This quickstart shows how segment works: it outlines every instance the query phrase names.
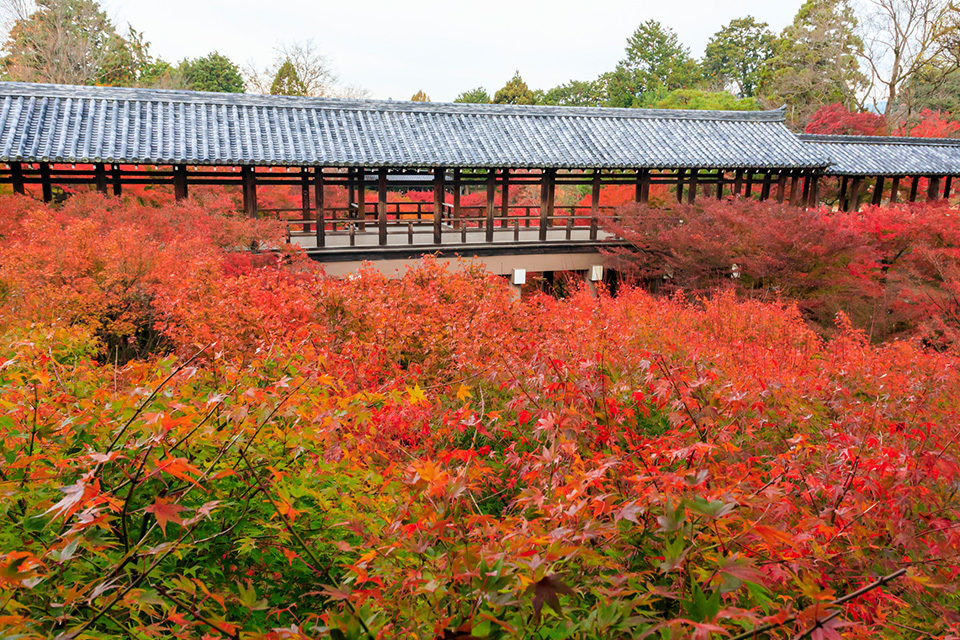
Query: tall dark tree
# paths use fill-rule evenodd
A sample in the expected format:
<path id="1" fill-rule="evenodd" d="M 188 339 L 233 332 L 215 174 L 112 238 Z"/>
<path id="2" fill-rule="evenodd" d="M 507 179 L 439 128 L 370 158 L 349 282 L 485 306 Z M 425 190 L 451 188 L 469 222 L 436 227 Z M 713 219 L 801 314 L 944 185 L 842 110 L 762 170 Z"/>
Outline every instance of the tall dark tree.
<path id="1" fill-rule="evenodd" d="M 675 32 L 657 21 L 649 20 L 638 27 L 628 40 L 624 57 L 613 72 L 604 77 L 607 88 L 607 105 L 620 107 L 643 106 L 645 93 L 648 102 L 655 96 L 660 97 L 675 89 L 695 87 L 701 81 L 701 74 L 697 63 L 691 56 L 688 49 L 681 44 Z"/>
<path id="2" fill-rule="evenodd" d="M 302 96 L 306 95 L 306 90 L 294 66 L 290 60 L 286 60 L 278 69 L 271 84 L 270 93 L 273 95 L 283 95 Z"/>
<path id="3" fill-rule="evenodd" d="M 458 95 L 454 102 L 457 103 L 489 103 L 492 101 L 488 92 L 482 87 L 478 87 L 473 89 L 465 91 Z"/>
<path id="4" fill-rule="evenodd" d="M 539 101 L 541 104 L 571 106 L 601 106 L 605 101 L 606 97 L 604 84 L 600 80 L 588 81 L 578 81 L 574 80 L 544 92 Z"/>
<path id="5" fill-rule="evenodd" d="M 857 106 L 867 85 L 867 79 L 860 69 L 859 58 L 863 51 L 863 44 L 856 32 L 858 23 L 848 0 L 807 0 L 801 7 L 792 24 L 787 27 L 776 41 L 774 56 L 763 66 L 759 94 L 765 104 L 771 106 L 788 105 L 788 121 L 791 126 L 802 127 L 817 109 L 826 104 L 840 103 L 849 109 Z"/>
<path id="6" fill-rule="evenodd" d="M 500 89 L 496 93 L 493 99 L 493 103 L 504 104 L 533 105 L 536 101 L 536 95 L 528 86 L 520 75 L 519 71 L 516 71 L 513 77 Z"/>
<path id="7" fill-rule="evenodd" d="M 758 22 L 750 16 L 733 20 L 716 33 L 707 44 L 702 65 L 705 78 L 718 89 L 732 89 L 740 98 L 753 96 L 760 78 L 760 71 L 764 63 L 774 55 L 773 47 L 776 38 L 765 23 Z"/>
<path id="8" fill-rule="evenodd" d="M 233 93 L 242 93 L 244 89 L 244 82 L 239 69 L 230 59 L 216 52 L 201 58 L 192 60 L 185 60 L 181 63 L 180 68 L 187 85 L 191 90 Z"/>

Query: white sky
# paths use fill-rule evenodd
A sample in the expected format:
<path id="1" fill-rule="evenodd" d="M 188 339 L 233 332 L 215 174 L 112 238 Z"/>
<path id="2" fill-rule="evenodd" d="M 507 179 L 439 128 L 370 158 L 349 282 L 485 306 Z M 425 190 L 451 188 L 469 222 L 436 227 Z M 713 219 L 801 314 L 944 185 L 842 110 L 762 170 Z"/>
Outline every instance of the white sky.
<path id="1" fill-rule="evenodd" d="M 573 79 L 591 79 L 612 68 L 622 56 L 626 39 L 641 22 L 653 18 L 673 28 L 692 53 L 699 57 L 711 35 L 733 18 L 750 15 L 767 22 L 776 33 L 790 23 L 803 0 L 659 0 L 655 2 L 619 0 L 316 0 L 102 0 L 102 4 L 122 31 L 128 23 L 144 33 L 153 53 L 175 63 L 185 57 L 198 57 L 216 50 L 243 66 L 252 61 L 262 67 L 271 61 L 276 44 L 312 38 L 330 62 L 341 83 L 365 89 L 371 98 L 405 100 L 421 88 L 435 101 L 450 101 L 463 90 L 483 85 L 491 94 L 518 70 L 530 87 L 546 89 Z"/>

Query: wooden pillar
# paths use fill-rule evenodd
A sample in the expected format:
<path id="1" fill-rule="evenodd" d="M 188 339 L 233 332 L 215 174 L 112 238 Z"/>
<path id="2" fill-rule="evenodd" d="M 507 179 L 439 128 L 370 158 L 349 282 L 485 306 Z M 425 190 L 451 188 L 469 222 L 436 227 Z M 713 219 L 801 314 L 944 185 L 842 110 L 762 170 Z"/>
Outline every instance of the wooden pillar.
<path id="1" fill-rule="evenodd" d="M 43 201 L 48 203 L 52 201 L 52 187 L 49 163 L 40 163 L 39 167 L 41 180 L 42 196 Z"/>
<path id="2" fill-rule="evenodd" d="M 891 191 L 890 194 L 889 203 L 893 204 L 898 202 L 899 192 L 900 176 L 894 176 L 892 179 Z"/>
<path id="3" fill-rule="evenodd" d="M 690 174 L 689 186 L 687 193 L 687 200 L 688 204 L 693 204 L 697 194 L 699 169 L 691 169 Z"/>
<path id="4" fill-rule="evenodd" d="M 743 181 L 743 170 L 738 168 L 735 172 L 733 187 L 733 195 L 740 196 L 742 191 Z"/>
<path id="5" fill-rule="evenodd" d="M 492 168 L 487 171 L 484 229 L 485 227 L 485 242 L 493 242 L 494 226 L 495 193 L 496 187 L 496 171 Z"/>
<path id="6" fill-rule="evenodd" d="M 943 194 L 943 198 L 946 199 L 950 198 L 952 184 L 953 176 L 946 176 L 944 181 Z"/>
<path id="7" fill-rule="evenodd" d="M 683 189 L 685 169 L 677 169 L 676 186 L 676 194 L 677 202 L 682 204 L 683 200 Z"/>
<path id="8" fill-rule="evenodd" d="M 754 179 L 754 170 L 748 170 L 746 174 L 746 180 L 745 187 L 744 196 L 748 198 L 752 196 L 752 190 Z"/>
<path id="9" fill-rule="evenodd" d="M 838 209 L 841 211 L 847 211 L 847 202 L 848 180 L 848 176 L 843 176 L 841 179 L 839 194 L 838 199 Z"/>
<path id="10" fill-rule="evenodd" d="M 22 162 L 13 162 L 9 164 L 11 172 L 12 187 L 14 192 L 21 195 L 25 195 L 25 184 L 23 178 Z"/>
<path id="11" fill-rule="evenodd" d="M 257 216 L 257 198 L 255 176 L 255 169 L 251 166 L 241 166 L 241 172 L 242 190 L 244 211 L 248 217 L 253 218 Z"/>
<path id="12" fill-rule="evenodd" d="M 909 201 L 915 203 L 919 187 L 920 176 L 913 176 L 913 178 L 909 194 Z"/>
<path id="13" fill-rule="evenodd" d="M 590 229 L 589 234 L 590 240 L 596 240 L 598 235 L 599 215 L 599 207 L 601 183 L 601 174 L 600 170 L 594 170 L 592 179 L 591 202 L 591 208 Z"/>
<path id="14" fill-rule="evenodd" d="M 507 223 L 509 215 L 509 169 L 504 168 L 501 172 L 501 228 L 503 228 Z"/>
<path id="15" fill-rule="evenodd" d="M 798 204 L 797 200 L 798 192 L 798 185 L 799 177 L 796 171 L 791 172 L 790 183 L 790 187 L 788 201 L 791 206 L 797 206 Z"/>
<path id="16" fill-rule="evenodd" d="M 717 200 L 722 200 L 725 180 L 724 170 L 717 170 L 717 176 L 716 193 L 715 195 Z"/>
<path id="17" fill-rule="evenodd" d="M 179 201 L 184 200 L 187 196 L 187 184 L 186 165 L 173 165 L 173 181 L 175 200 Z"/>
<path id="18" fill-rule="evenodd" d="M 317 247 L 325 247 L 325 226 L 323 168 L 318 166 L 314 168 L 314 196 L 315 218 L 315 234 Z"/>
<path id="19" fill-rule="evenodd" d="M 553 216 L 555 177 L 556 173 L 556 169 L 545 169 L 542 174 L 540 215 L 539 240 L 545 241 L 547 236 L 547 225 Z"/>
<path id="20" fill-rule="evenodd" d="M 935 200 L 939 198 L 940 184 L 940 177 L 928 176 L 927 200 L 931 201 Z"/>
<path id="21" fill-rule="evenodd" d="M 859 201 L 863 180 L 863 176 L 856 176 L 851 179 L 850 192 L 848 200 L 848 211 L 859 211 Z"/>
<path id="22" fill-rule="evenodd" d="M 365 171 L 363 167 L 361 167 L 356 170 L 355 174 L 357 179 L 357 217 L 359 221 L 359 228 L 362 232 L 366 230 L 366 222 L 365 218 L 366 214 L 365 202 L 366 198 L 365 189 Z"/>
<path id="23" fill-rule="evenodd" d="M 310 228 L 311 211 L 310 200 L 310 183 L 308 169 L 307 167 L 300 167 L 301 191 L 301 219 L 303 220 L 302 231 L 309 234 Z"/>
<path id="24" fill-rule="evenodd" d="M 456 167 L 453 171 L 452 181 L 453 201 L 453 207 L 452 212 L 453 224 L 455 228 L 460 228 L 464 226 L 461 211 L 461 169 Z"/>
<path id="25" fill-rule="evenodd" d="M 776 198 L 778 203 L 783 203 L 785 196 L 785 189 L 787 177 L 787 172 L 780 169 L 777 182 L 777 194 Z"/>
<path id="26" fill-rule="evenodd" d="M 352 168 L 347 168 L 347 175 L 348 190 L 347 215 L 348 218 L 355 218 L 355 213 L 354 204 L 356 200 L 355 185 L 355 170 Z"/>
<path id="27" fill-rule="evenodd" d="M 433 238 L 434 244 L 440 245 L 442 241 L 442 220 L 444 197 L 444 182 L 445 172 L 443 168 L 436 168 L 434 171 L 434 200 L 433 223 Z"/>
<path id="28" fill-rule="evenodd" d="M 881 205 L 882 201 L 884 186 L 884 176 L 878 175 L 875 180 L 875 182 L 872 196 L 872 203 L 875 207 Z"/>
<path id="29" fill-rule="evenodd" d="M 819 189 L 821 176 L 817 175 L 810 175 L 808 179 L 809 181 L 809 196 L 807 201 L 809 206 L 814 208 L 819 207 L 820 203 L 819 198 Z"/>
<path id="30" fill-rule="evenodd" d="M 638 202 L 642 205 L 646 206 L 649 202 L 649 196 L 651 176 L 649 169 L 641 169 L 638 173 L 638 178 L 639 182 L 638 186 L 639 190 L 639 195 Z"/>
<path id="31" fill-rule="evenodd" d="M 764 173 L 764 178 L 763 178 L 760 196 L 760 200 L 763 201 L 769 199 L 771 186 L 772 176 L 771 172 L 769 170 Z"/>
<path id="32" fill-rule="evenodd" d="M 381 246 L 387 245 L 387 170 L 381 167 L 378 171 L 378 207 L 377 211 L 378 219 L 378 241 Z"/>
<path id="33" fill-rule="evenodd" d="M 112 186 L 114 196 L 119 197 L 122 192 L 121 173 L 120 164 L 113 164 L 111 168 Z"/>
<path id="34" fill-rule="evenodd" d="M 97 191 L 100 193 L 105 195 L 107 191 L 106 172 L 103 163 L 97 163 L 94 168 L 94 179 Z"/>

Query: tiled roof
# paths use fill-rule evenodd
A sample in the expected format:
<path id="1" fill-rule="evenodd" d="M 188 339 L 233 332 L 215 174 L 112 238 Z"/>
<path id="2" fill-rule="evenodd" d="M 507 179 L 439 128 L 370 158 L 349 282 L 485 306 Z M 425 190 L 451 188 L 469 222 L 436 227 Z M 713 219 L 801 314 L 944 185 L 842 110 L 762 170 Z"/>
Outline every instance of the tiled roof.
<path id="1" fill-rule="evenodd" d="M 0 83 L 0 161 L 217 165 L 354 166 L 379 167 L 636 168 L 823 168 L 829 163 L 818 148 L 802 142 L 785 127 L 783 111 L 731 112 L 360 101 L 309 98 L 14 83 Z"/>
<path id="2" fill-rule="evenodd" d="M 825 135 L 801 134 L 799 138 L 816 149 L 818 153 L 828 158 L 831 164 L 826 173 L 832 175 L 960 175 L 960 139 Z"/>

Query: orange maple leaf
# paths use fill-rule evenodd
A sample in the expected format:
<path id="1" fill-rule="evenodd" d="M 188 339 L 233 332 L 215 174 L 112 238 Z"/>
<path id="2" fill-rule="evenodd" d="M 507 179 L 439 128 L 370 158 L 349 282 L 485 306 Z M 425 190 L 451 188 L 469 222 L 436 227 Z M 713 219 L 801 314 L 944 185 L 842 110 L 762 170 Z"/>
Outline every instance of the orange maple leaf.
<path id="1" fill-rule="evenodd" d="M 145 512 L 153 514 L 165 536 L 165 527 L 168 522 L 173 522 L 177 524 L 182 524 L 183 520 L 178 514 L 186 508 L 183 506 L 170 502 L 163 498 L 158 498 L 153 504 L 145 508 Z"/>

